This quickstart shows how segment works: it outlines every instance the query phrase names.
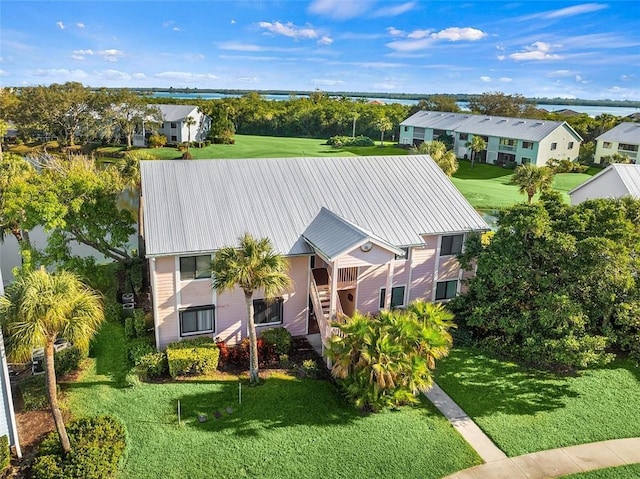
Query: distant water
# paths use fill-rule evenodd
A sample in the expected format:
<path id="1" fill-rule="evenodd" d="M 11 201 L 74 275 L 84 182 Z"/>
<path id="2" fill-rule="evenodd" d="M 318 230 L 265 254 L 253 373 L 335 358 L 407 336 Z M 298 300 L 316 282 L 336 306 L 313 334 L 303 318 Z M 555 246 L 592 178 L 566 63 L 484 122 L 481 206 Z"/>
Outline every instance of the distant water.
<path id="1" fill-rule="evenodd" d="M 640 108 L 585 105 L 571 105 L 539 104 L 538 106 L 552 112 L 564 109 L 569 109 L 581 113 L 586 113 L 593 117 L 605 113 L 617 116 L 626 116 L 631 114 L 640 112 Z M 158 98 L 193 99 L 213 99 L 232 98 L 242 96 L 238 94 L 204 93 L 154 92 L 152 96 Z M 358 97 L 350 97 L 354 100 L 363 99 L 367 101 L 377 100 L 386 103 L 398 103 L 404 105 L 414 105 L 418 103 L 418 100 L 394 99 L 379 97 L 372 97 L 368 98 Z M 290 95 L 276 94 L 262 95 L 266 100 L 281 101 L 290 99 Z M 457 102 L 461 109 L 468 110 L 468 102 Z M 297 95 L 300 97 L 306 97 L 306 95 Z"/>

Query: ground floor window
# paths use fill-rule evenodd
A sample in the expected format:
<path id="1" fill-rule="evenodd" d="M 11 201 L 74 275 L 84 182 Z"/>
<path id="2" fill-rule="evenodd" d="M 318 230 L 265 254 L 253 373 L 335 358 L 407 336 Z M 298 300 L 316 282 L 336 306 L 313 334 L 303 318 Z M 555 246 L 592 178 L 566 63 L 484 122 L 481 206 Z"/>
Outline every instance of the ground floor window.
<path id="1" fill-rule="evenodd" d="M 212 332 L 215 330 L 215 306 L 211 305 L 201 306 L 188 308 L 181 310 L 179 314 L 180 320 L 180 334 L 183 336 Z"/>
<path id="2" fill-rule="evenodd" d="M 443 300 L 450 299 L 455 297 L 457 293 L 457 288 L 458 280 L 449 280 L 451 281 L 437 282 L 436 287 L 436 293 L 435 300 Z"/>
<path id="3" fill-rule="evenodd" d="M 391 308 L 401 307 L 405 305 L 405 286 L 397 286 L 392 288 L 391 299 Z M 382 309 L 385 307 L 386 295 L 386 288 L 381 288 L 380 293 L 380 299 L 379 308 Z"/>
<path id="4" fill-rule="evenodd" d="M 264 299 L 253 300 L 254 312 L 254 320 L 257 325 L 276 324 L 283 324 L 283 305 L 284 301 L 283 298 L 275 298 L 275 299 L 268 301 Z"/>

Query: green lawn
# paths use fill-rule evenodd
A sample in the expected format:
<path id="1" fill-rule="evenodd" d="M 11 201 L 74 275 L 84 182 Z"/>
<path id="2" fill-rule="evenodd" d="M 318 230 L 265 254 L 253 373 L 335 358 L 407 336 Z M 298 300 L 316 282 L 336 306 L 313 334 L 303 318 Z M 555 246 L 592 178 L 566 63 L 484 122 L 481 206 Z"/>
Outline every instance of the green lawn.
<path id="1" fill-rule="evenodd" d="M 379 146 L 379 142 L 373 147 L 353 147 L 342 149 L 337 149 L 325 144 L 327 140 L 321 139 L 293 138 L 241 135 L 235 135 L 235 145 L 212 145 L 202 148 L 191 148 L 190 151 L 194 159 L 251 158 L 310 157 L 391 155 L 406 154 L 406 150 L 392 146 L 388 141 L 383 148 Z M 150 149 L 151 153 L 161 159 L 177 159 L 183 154 L 173 147 Z"/>
<path id="2" fill-rule="evenodd" d="M 109 413 L 119 417 L 127 427 L 129 447 L 121 478 L 207 478 L 211 477 L 314 478 L 366 477 L 393 478 L 437 478 L 480 463 L 479 458 L 445 420 L 425 401 L 419 406 L 364 417 L 344 402 L 331 383 L 317 380 L 301 380 L 285 375 L 274 376 L 257 388 L 243 387 L 242 405 L 238 405 L 238 381 L 215 378 L 159 384 L 143 384 L 134 388 L 123 388 L 123 333 L 120 325 L 106 324 L 97 339 L 88 368 L 78 382 L 66 385 L 67 404 L 75 415 Z M 182 423 L 178 426 L 176 411 L 178 399 L 182 407 Z M 197 414 L 206 414 L 208 419 L 204 424 L 197 421 Z M 221 411 L 222 417 L 215 420 L 214 411 Z M 230 415 L 224 410 L 227 406 L 234 408 Z"/>
<path id="3" fill-rule="evenodd" d="M 639 436 L 640 430 L 640 367 L 630 362 L 617 362 L 605 368 L 582 371 L 574 376 L 560 376 L 526 369 L 510 362 L 494 359 L 469 349 L 457 349 L 438 365 L 437 381 L 446 392 L 464 409 L 507 455 L 514 456 L 542 450 L 603 440 Z"/>
<path id="4" fill-rule="evenodd" d="M 640 464 L 629 465 L 616 467 L 597 470 L 583 473 L 579 473 L 561 477 L 564 479 L 627 479 L 640 477 Z"/>

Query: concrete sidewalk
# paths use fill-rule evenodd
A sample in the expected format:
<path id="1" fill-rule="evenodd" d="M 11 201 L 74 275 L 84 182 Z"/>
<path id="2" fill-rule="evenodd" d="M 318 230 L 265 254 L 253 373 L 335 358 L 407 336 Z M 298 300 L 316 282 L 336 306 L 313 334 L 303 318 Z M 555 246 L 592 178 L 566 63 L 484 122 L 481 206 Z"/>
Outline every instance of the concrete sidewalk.
<path id="1" fill-rule="evenodd" d="M 559 477 L 565 475 L 630 464 L 640 463 L 640 438 L 630 438 L 605 441 L 549 450 L 529 454 L 492 462 L 454 473 L 444 479 L 541 479 Z"/>
<path id="2" fill-rule="evenodd" d="M 508 458 L 452 399 L 435 383 L 433 388 L 426 395 L 485 462 L 485 464 L 454 473 L 443 479 L 541 479 L 559 477 L 564 475 L 629 464 L 640 463 L 640 438 L 620 439 L 599 442 L 537 452 L 512 458 Z"/>

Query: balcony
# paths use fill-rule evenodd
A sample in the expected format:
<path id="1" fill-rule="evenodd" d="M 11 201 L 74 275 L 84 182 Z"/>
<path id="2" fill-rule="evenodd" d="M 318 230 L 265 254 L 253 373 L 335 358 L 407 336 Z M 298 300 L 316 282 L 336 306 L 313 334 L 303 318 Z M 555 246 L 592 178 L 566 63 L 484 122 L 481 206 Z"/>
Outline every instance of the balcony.
<path id="1" fill-rule="evenodd" d="M 507 151 L 511 152 L 516 151 L 516 147 L 517 148 L 515 145 L 499 144 L 499 151 Z"/>

